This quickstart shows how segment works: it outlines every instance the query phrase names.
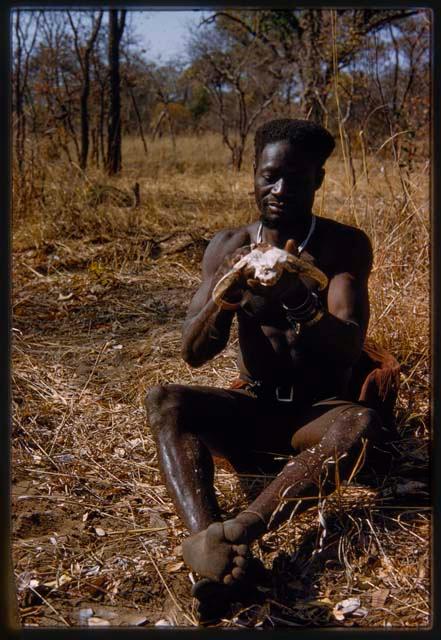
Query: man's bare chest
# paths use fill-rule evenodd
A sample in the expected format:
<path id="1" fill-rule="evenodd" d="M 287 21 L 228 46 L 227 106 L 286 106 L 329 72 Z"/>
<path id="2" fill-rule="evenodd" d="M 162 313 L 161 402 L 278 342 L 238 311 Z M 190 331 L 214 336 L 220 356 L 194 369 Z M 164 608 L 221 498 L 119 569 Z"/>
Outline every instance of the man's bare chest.
<path id="1" fill-rule="evenodd" d="M 296 327 L 281 328 L 276 326 L 261 325 L 261 330 L 263 334 L 272 346 L 276 353 L 282 353 L 296 348 L 296 344 L 298 343 L 299 333 L 299 329 Z"/>

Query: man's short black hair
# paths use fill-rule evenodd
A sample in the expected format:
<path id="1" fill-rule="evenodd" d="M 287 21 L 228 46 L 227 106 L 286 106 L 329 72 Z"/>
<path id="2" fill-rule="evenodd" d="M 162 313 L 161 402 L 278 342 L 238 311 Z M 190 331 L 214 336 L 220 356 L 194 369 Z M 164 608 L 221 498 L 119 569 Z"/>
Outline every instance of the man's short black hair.
<path id="1" fill-rule="evenodd" d="M 257 129 L 254 140 L 256 161 L 259 159 L 264 147 L 268 144 L 281 141 L 287 141 L 295 145 L 302 151 L 306 152 L 316 159 L 319 166 L 323 165 L 335 147 L 335 142 L 334 138 L 328 130 L 321 126 L 311 121 L 296 119 L 287 119 L 275 119 L 267 121 Z"/>

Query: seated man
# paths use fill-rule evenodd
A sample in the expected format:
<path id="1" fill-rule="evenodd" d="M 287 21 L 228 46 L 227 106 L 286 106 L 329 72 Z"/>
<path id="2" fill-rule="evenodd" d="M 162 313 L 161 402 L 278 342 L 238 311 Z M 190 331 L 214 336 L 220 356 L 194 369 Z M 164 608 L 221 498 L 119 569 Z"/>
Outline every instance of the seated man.
<path id="1" fill-rule="evenodd" d="M 190 304 L 183 331 L 183 359 L 193 367 L 200 366 L 222 351 L 228 342 L 233 316 L 238 317 L 240 381 L 229 389 L 200 386 L 171 385 L 154 387 L 147 394 L 146 407 L 157 446 L 159 463 L 168 492 L 191 535 L 182 543 L 185 563 L 202 578 L 198 584 L 216 583 L 226 590 L 246 578 L 249 565 L 249 545 L 268 530 L 278 526 L 302 506 L 307 506 L 338 475 L 350 473 L 363 450 L 387 440 L 387 431 L 378 412 L 354 397 L 350 390 L 353 366 L 360 360 L 369 320 L 368 279 L 372 264 L 371 243 L 363 231 L 311 213 L 314 197 L 324 178 L 324 164 L 336 144 L 327 129 L 307 121 L 285 119 L 268 121 L 255 132 L 254 190 L 261 220 L 217 233 L 208 246 L 203 259 L 201 285 Z M 214 303 L 212 293 L 217 283 L 253 246 L 263 244 L 283 249 L 316 267 L 327 276 L 328 285 L 320 292 L 315 281 L 286 270 L 274 286 L 261 287 L 256 281 L 240 279 L 227 293 L 222 305 Z M 222 522 L 213 486 L 213 456 L 225 457 L 237 472 L 278 474 L 251 504 L 233 518 Z M 201 597 L 202 588 L 194 594 Z"/>

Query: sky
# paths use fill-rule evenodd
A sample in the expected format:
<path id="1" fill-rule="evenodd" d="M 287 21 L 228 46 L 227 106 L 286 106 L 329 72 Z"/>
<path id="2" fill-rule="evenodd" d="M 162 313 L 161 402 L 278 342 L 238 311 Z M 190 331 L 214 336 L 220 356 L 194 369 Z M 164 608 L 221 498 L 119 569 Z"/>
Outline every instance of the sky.
<path id="1" fill-rule="evenodd" d="M 171 10 L 169 11 L 149 11 L 143 12 L 135 11 L 132 20 L 134 33 L 140 37 L 140 44 L 146 48 L 146 58 L 157 61 L 165 61 L 172 57 L 185 55 L 185 47 L 188 34 L 188 25 L 197 25 L 202 16 L 202 11 L 188 11 Z"/>

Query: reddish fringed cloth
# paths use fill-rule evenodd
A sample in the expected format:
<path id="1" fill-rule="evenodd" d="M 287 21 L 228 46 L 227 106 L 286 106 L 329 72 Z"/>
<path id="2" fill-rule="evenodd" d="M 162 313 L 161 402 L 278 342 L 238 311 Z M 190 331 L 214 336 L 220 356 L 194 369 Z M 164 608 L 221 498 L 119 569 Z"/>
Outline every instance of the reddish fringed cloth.
<path id="1" fill-rule="evenodd" d="M 362 402 L 378 412 L 386 426 L 393 427 L 394 421 L 394 411 L 400 384 L 400 366 L 395 357 L 371 340 L 366 340 L 360 358 L 353 368 L 351 379 L 349 385 L 350 398 Z"/>

